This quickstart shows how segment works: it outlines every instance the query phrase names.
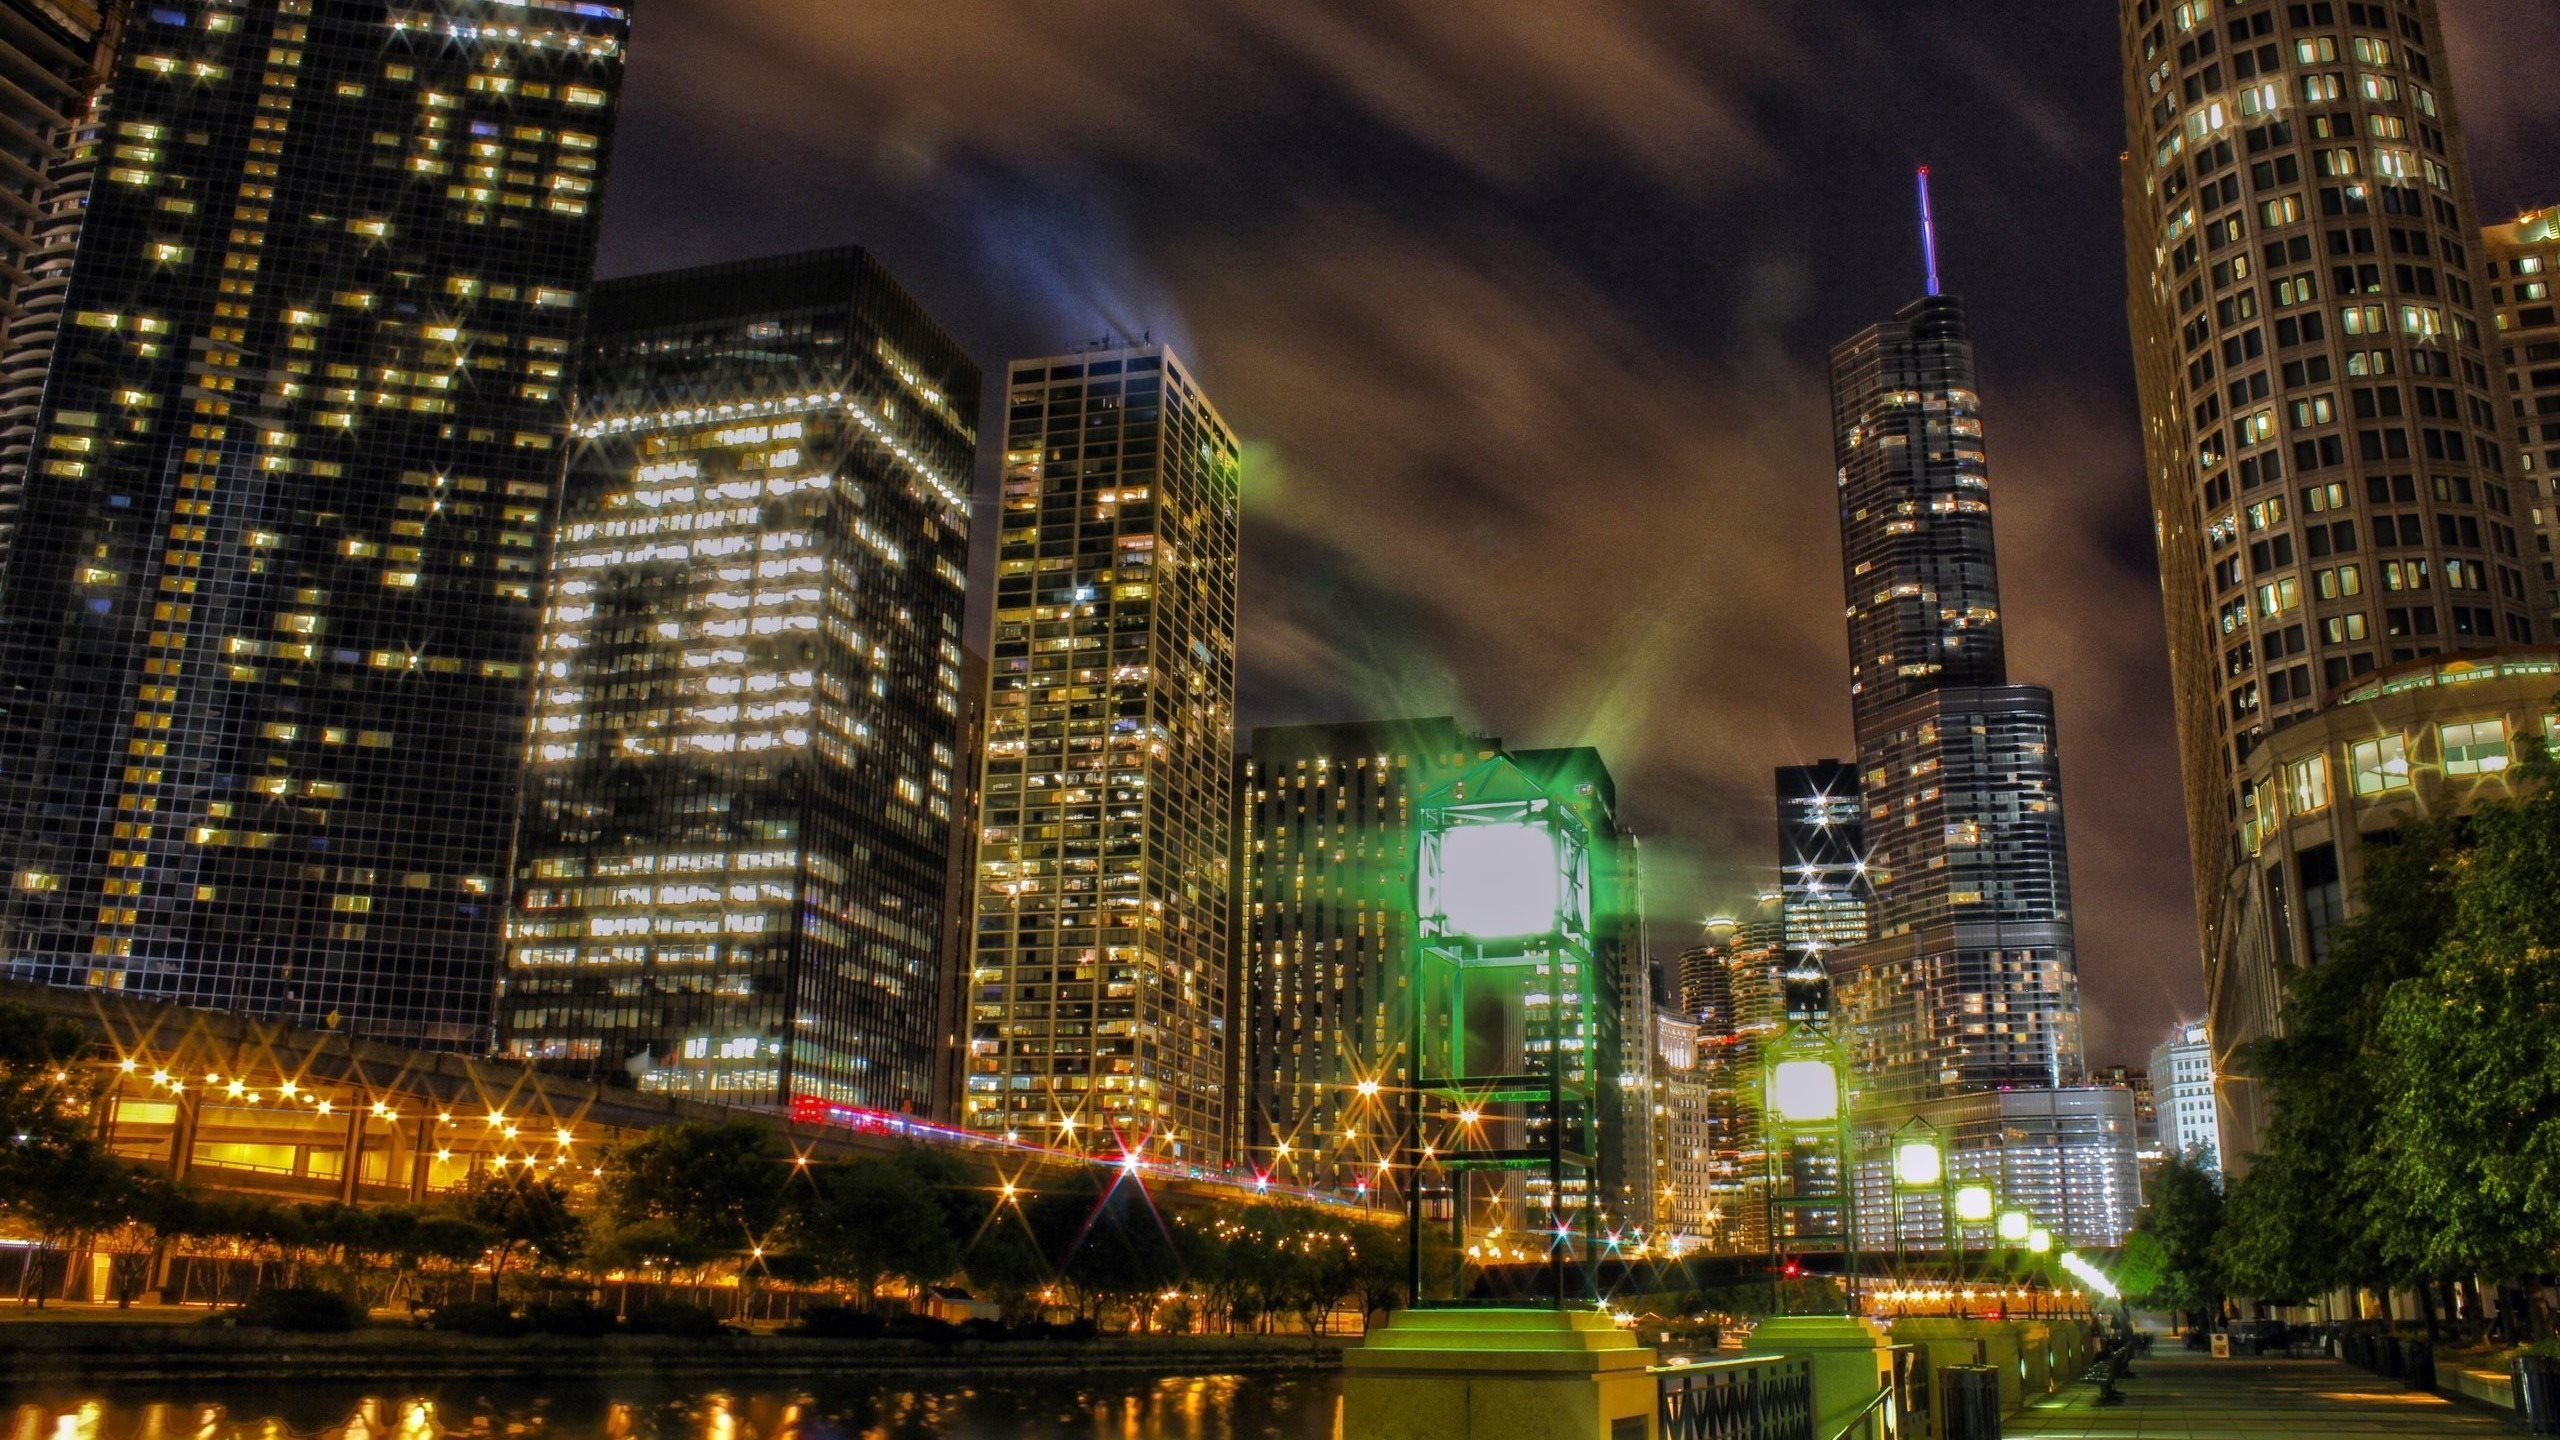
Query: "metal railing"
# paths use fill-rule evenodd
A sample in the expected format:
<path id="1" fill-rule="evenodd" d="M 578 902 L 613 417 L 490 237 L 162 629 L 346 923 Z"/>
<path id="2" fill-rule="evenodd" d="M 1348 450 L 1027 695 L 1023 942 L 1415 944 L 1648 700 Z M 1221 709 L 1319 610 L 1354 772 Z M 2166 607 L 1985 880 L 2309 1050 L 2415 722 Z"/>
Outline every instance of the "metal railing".
<path id="1" fill-rule="evenodd" d="M 1811 1361 L 1800 1357 L 1765 1356 L 1654 1367 L 1659 1387 L 1660 1440 L 1829 1440 L 1815 1435 Z"/>

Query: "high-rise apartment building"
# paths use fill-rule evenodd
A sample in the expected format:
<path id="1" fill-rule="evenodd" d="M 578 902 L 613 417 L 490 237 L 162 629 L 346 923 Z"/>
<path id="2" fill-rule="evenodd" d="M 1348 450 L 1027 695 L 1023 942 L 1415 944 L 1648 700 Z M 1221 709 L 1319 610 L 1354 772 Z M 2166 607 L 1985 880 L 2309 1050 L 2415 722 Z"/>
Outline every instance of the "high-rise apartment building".
<path id="1" fill-rule="evenodd" d="M 2159 1148 L 2168 1156 L 2188 1156 L 2219 1172 L 2223 1162 L 2212 1052 L 2206 1025 L 2191 1022 L 2178 1025 L 2151 1053 L 2149 1073 L 2152 1083 Z"/>
<path id="2" fill-rule="evenodd" d="M 1280 1181 L 1352 1194 L 1377 1181 L 1400 1141 L 1403 1111 L 1396 1097 L 1409 1083 L 1404 986 L 1415 944 L 1415 830 L 1418 799 L 1502 747 L 1445 718 L 1257 728 L 1243 761 L 1238 839 L 1242 970 L 1237 1006 L 1242 1051 L 1240 1158 Z"/>
<path id="3" fill-rule="evenodd" d="M 1828 758 L 1807 766 L 1781 767 L 1776 773 L 1779 814 L 1781 888 L 1786 950 L 1791 961 L 1820 963 L 1819 956 L 1862 943 L 1869 938 L 1869 900 L 1864 815 L 1856 766 Z"/>
<path id="4" fill-rule="evenodd" d="M 1152 345 L 1015 362 L 1010 369 L 971 990 L 967 1125 L 1075 1148 L 1219 1164 L 1227 1148 L 1230 1021 L 1231 866 L 1239 454 L 1236 439 L 1173 351 Z"/>
<path id="5" fill-rule="evenodd" d="M 0 0 L 0 154 L 0 289 L 0 418 L 0 566 L 4 568 L 23 488 L 86 201 L 101 146 L 90 111 L 123 24 L 123 4 L 94 5 L 83 0 Z"/>
<path id="6" fill-rule="evenodd" d="M 849 249 L 599 283 L 575 369 L 577 431 L 551 568 L 499 1032 L 501 1053 L 583 1076 L 738 1102 L 780 1104 L 800 1096 L 913 1113 L 930 1109 L 941 1031 L 947 903 L 964 746 L 962 625 L 980 370 L 871 257 Z"/>
<path id="7" fill-rule="evenodd" d="M 2130 313 L 2172 665 L 2212 1036 L 2234 1160 L 2252 1148 L 2259 1116 L 2235 1053 L 2274 1028 L 2283 975 L 2314 960 L 2361 872 L 2362 836 L 2408 806 L 2412 764 L 2452 782 L 2443 800 L 2459 809 L 2485 745 L 2503 766 L 2510 731 L 2484 742 L 2470 730 L 2480 692 L 2432 688 L 2437 656 L 2530 645 L 2547 632 L 2547 599 L 2527 577 L 2531 496 L 2519 493 L 2483 285 L 2482 239 L 2435 0 L 2248 0 L 2220 5 L 2124 0 L 2120 10 L 2128 139 L 2122 178 Z M 2346 795 L 2353 744 L 2377 746 L 2370 787 Z M 2349 703 L 2377 690 L 2417 698 L 2361 711 Z M 2458 727 L 2439 755 L 2431 739 L 2442 724 Z"/>
<path id="8" fill-rule="evenodd" d="M 1835 439 L 1864 830 L 1869 939 L 1829 957 L 1841 1019 L 1870 1108 L 1914 1104 L 1971 1090 L 2075 1083 L 2081 1068 L 2077 988 L 2053 698 L 2043 687 L 2008 683 L 2003 652 L 1986 455 L 1971 345 L 1959 302 L 1932 293 L 1839 347 L 1832 357 Z"/>
<path id="9" fill-rule="evenodd" d="M 509 851 L 534 682 L 544 554 L 568 435 L 570 357 L 589 280 L 628 21 L 615 3 L 467 0 L 426 8 L 364 0 L 157 0 L 135 10 L 95 116 L 98 152 L 0 602 L 0 670 L 10 681 L 0 739 L 0 832 L 10 837 L 0 939 L 13 978 L 108 988 L 319 1023 L 413 1043 L 478 1047 L 489 1039 Z"/>
<path id="10" fill-rule="evenodd" d="M 2530 586 L 2545 621 L 2560 631 L 2560 558 L 2554 555 L 2554 535 L 2560 533 L 2560 302 L 2555 302 L 2553 285 L 2560 277 L 2560 205 L 2553 205 L 2486 228 L 2481 239 L 2499 362 L 2507 375 L 2517 477 L 2530 513 L 2532 544 Z"/>

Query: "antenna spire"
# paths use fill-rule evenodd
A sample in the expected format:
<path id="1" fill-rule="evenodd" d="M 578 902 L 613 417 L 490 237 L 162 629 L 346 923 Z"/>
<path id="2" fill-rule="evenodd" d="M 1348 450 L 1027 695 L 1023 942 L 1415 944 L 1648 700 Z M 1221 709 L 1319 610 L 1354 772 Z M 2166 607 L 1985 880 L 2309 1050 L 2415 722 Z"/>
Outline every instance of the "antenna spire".
<path id="1" fill-rule="evenodd" d="M 1917 173 L 1917 181 L 1928 295 L 1933 298 L 1941 295 L 1937 256 L 1936 238 L 1930 188 L 1930 173 L 1927 166 L 1920 166 Z"/>

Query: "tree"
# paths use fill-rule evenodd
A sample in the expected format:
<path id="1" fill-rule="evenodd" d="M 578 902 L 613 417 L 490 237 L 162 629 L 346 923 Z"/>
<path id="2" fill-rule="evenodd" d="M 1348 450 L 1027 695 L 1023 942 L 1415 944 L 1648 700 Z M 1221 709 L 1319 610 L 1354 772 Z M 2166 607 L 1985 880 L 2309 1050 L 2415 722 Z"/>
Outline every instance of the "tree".
<path id="1" fill-rule="evenodd" d="M 2469 848 L 2456 869 L 2449 922 L 2426 968 L 2393 984 L 2378 1023 L 2376 1079 L 2383 1100 L 2369 1165 L 2375 1211 L 2398 1221 L 2384 1230 L 2391 1257 L 2406 1273 L 2435 1277 L 2481 1274 L 2504 1279 L 2545 1270 L 2560 1244 L 2560 963 L 2560 766 L 2536 743 L 2513 773 L 2514 795 L 2479 803 L 2471 820 Z"/>
<path id="2" fill-rule="evenodd" d="M 962 1263 L 972 1288 L 996 1301 L 1008 1323 L 1020 1323 L 1037 1313 L 1036 1297 L 1054 1276 L 1025 1219 L 1010 1206 L 970 1244 Z"/>
<path id="3" fill-rule="evenodd" d="M 493 1299 L 500 1297 L 508 1264 L 520 1252 L 547 1264 L 564 1264 L 577 1254 L 584 1223 L 569 1209 L 567 1192 L 554 1180 L 526 1166 L 510 1170 L 478 1170 L 467 1177 L 447 1198 L 449 1213 L 485 1237 L 494 1248 L 491 1273 Z"/>
<path id="4" fill-rule="evenodd" d="M 895 1159 L 864 1158 L 825 1166 L 813 1173 L 814 1189 L 802 1204 L 795 1228 L 795 1245 L 824 1275 L 853 1282 L 860 1304 L 870 1306 L 882 1278 L 894 1276 L 908 1281 L 918 1292 L 960 1269 L 961 1251 L 940 1197 L 914 1164 Z"/>
<path id="5" fill-rule="evenodd" d="M 2127 1283 L 2126 1293 L 2136 1299 L 2178 1311 L 2192 1328 L 2200 1325 L 2219 1309 L 2225 1291 L 2221 1260 L 2214 1249 L 2225 1221 L 2224 1195 L 2217 1177 L 2192 1157 L 2170 1157 L 2153 1179 L 2147 1198 L 2148 1205 L 2127 1248 L 2127 1263 L 2148 1271 L 2140 1290 Z"/>
<path id="6" fill-rule="evenodd" d="M 2330 931 L 2326 961 L 2288 977 L 2284 1032 L 2253 1045 L 2245 1064 L 2264 1085 L 2270 1109 L 2264 1147 L 2228 1198 L 2229 1228 L 2219 1254 L 2229 1285 L 2264 1299 L 2297 1299 L 2339 1284 L 2384 1287 L 2399 1272 L 2386 1230 L 2402 1218 L 2372 1207 L 2369 1161 L 2380 1122 L 2382 1085 L 2375 1037 L 2392 986 L 2421 974 L 2453 921 L 2453 881 L 2461 852 L 2460 834 L 2449 822 L 2404 820 L 2395 843 L 2369 843 L 2357 914 Z"/>
<path id="7" fill-rule="evenodd" d="M 606 1153 L 600 1207 L 606 1230 L 604 1254 L 652 1254 L 663 1267 L 691 1267 L 742 1254 L 775 1238 L 785 1209 L 787 1168 L 782 1164 L 773 1132 L 757 1125 L 689 1123 L 660 1128 Z"/>

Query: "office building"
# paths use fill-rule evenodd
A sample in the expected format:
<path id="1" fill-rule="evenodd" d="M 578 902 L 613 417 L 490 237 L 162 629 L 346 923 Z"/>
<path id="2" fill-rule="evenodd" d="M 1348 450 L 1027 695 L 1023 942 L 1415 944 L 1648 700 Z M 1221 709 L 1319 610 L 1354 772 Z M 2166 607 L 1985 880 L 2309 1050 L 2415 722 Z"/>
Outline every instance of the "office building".
<path id="1" fill-rule="evenodd" d="M 2527 578 L 2530 495 L 2520 495 L 2484 284 L 2482 237 L 2436 3 L 2255 3 L 2226 7 L 2124 0 L 2120 10 L 2127 143 L 2122 178 L 2130 314 L 2169 642 L 2215 1067 L 2224 1091 L 2224 1136 L 2235 1164 L 2254 1146 L 2261 1102 L 2233 1060 L 2252 1040 L 2275 1031 L 2282 976 L 2315 960 L 2313 947 L 2361 876 L 2362 831 L 2336 822 L 2338 788 L 2315 784 L 2311 760 L 2338 766 L 2380 712 L 2339 713 L 2383 671 L 2547 639 L 2549 598 Z M 2403 743 L 2442 724 L 2466 724 L 2474 694 L 2437 690 L 2405 703 Z M 2293 765 L 2305 767 L 2299 813 L 2284 795 Z"/>
<path id="2" fill-rule="evenodd" d="M 0 568 L 5 568 L 79 234 L 101 144 L 91 111 L 96 89 L 104 81 L 123 19 L 121 4 L 100 7 L 81 0 L 0 0 L 0 152 L 0 278 L 0 407 Z"/>
<path id="3" fill-rule="evenodd" d="M 2142 1203 L 2131 1092 L 2121 1087 L 2065 1086 L 1975 1092 L 1936 1102 L 1925 1112 L 1946 1155 L 1944 1185 L 1913 1190 L 1892 1183 L 1893 1129 L 1862 1127 L 1855 1189 L 1859 1227 L 1865 1247 L 1882 1251 L 1898 1233 L 1904 1247 L 1925 1252 L 1947 1248 L 1948 1197 L 1961 1187 L 1978 1185 L 1991 1191 L 1999 1208 L 2025 1211 L 2035 1226 L 2049 1230 L 2058 1248 L 2111 1249 L 2121 1246 L 2137 1221 Z M 1989 1252 L 2001 1244 L 1991 1224 L 1970 1224 L 1953 1219 L 1964 1249 Z"/>
<path id="4" fill-rule="evenodd" d="M 134 11 L 96 117 L 100 172 L 89 194 L 0 600 L 0 671 L 9 679 L 0 743 L 0 833 L 10 837 L 0 947 L 12 978 L 136 992 L 423 1045 L 484 1048 L 490 1040 L 509 852 L 533 693 L 543 574 L 569 419 L 569 365 L 589 280 L 628 21 L 621 6 L 579 0 L 424 11 L 345 0 L 158 0 Z"/>
<path id="5" fill-rule="evenodd" d="M 2088 1080 L 2093 1086 L 2125 1089 L 2132 1098 L 2134 1121 L 2134 1138 L 2138 1157 L 2147 1165 L 2157 1160 L 2160 1148 L 2156 1104 L 2149 1071 L 2122 1065 L 2112 1065 L 2092 1072 Z"/>
<path id="6" fill-rule="evenodd" d="M 1779 816 L 1781 885 L 1785 945 L 1790 961 L 1820 963 L 1821 956 L 1865 942 L 1869 937 L 1869 904 L 1864 818 L 1856 766 L 1827 758 L 1812 765 L 1780 768 L 1776 773 Z"/>
<path id="7" fill-rule="evenodd" d="M 1243 1061 L 1239 1158 L 1280 1182 L 1352 1195 L 1380 1180 L 1401 1136 L 1396 1096 L 1408 1083 L 1403 985 L 1414 947 L 1414 842 L 1417 800 L 1501 746 L 1445 718 L 1261 728 L 1252 733 L 1241 777 L 1238 862 L 1243 960 L 1238 1022 Z"/>
<path id="8" fill-rule="evenodd" d="M 1726 1225 L 1717 1153 L 1716 1111 L 1711 1073 L 1706 1064 L 1714 1051 L 1701 1047 L 1701 1023 L 1672 1013 L 1655 1016 L 1653 1087 L 1653 1150 L 1656 1158 L 1654 1235 L 1658 1252 L 1715 1251 Z"/>
<path id="9" fill-rule="evenodd" d="M 1712 941 L 1684 948 L 1674 962 L 1677 979 L 1676 1013 L 1713 1033 L 1729 1033 L 1734 1027 L 1734 991 L 1730 968 L 1730 936 L 1722 943 Z"/>
<path id="10" fill-rule="evenodd" d="M 1855 1062 L 1863 1107 L 1906 1106 L 1980 1089 L 2076 1084 L 2082 1062 L 2056 727 L 2049 691 L 2007 680 L 1981 409 L 1963 311 L 1957 301 L 1932 293 L 1834 350 L 1832 370 L 1844 575 L 1848 595 L 1869 933 L 1865 942 L 1829 955 L 1837 1017 Z"/>
<path id="11" fill-rule="evenodd" d="M 578 423 L 552 563 L 499 1029 L 501 1053 L 568 1074 L 735 1102 L 783 1104 L 799 1096 L 908 1113 L 929 1111 L 940 1044 L 946 914 L 964 737 L 962 621 L 980 371 L 864 251 L 844 250 L 609 281 L 596 286 L 575 372 Z"/>
<path id="12" fill-rule="evenodd" d="M 966 1124 L 1064 1147 L 1216 1165 L 1225 1159 L 1229 1113 L 1234 701 L 1239 452 L 1235 437 L 1171 350 L 1149 345 L 1015 362 L 1008 385 L 971 994 Z"/>
<path id="13" fill-rule="evenodd" d="M 2507 375 L 2516 477 L 2532 524 L 2528 582 L 2546 624 L 2560 629 L 2560 560 L 2554 560 L 2554 536 L 2560 529 L 2560 439 L 2560 303 L 2555 303 L 2552 285 L 2560 276 L 2560 205 L 2553 205 L 2486 228 L 2481 240 L 2498 361 Z"/>
<path id="14" fill-rule="evenodd" d="M 2158 1087 L 2155 1094 L 2160 1149 L 2169 1157 L 2184 1156 L 2218 1173 L 2222 1167 L 2219 1120 L 2210 1041 L 2204 1024 L 2182 1022 L 2151 1052 L 2150 1073 Z"/>

